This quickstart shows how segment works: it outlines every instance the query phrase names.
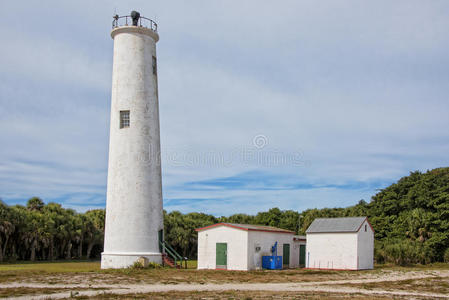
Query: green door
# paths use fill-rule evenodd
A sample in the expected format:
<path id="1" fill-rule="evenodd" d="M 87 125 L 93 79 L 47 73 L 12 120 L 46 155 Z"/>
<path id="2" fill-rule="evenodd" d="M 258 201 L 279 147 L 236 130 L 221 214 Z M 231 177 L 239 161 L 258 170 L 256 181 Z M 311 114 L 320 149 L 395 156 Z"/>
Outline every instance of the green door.
<path id="1" fill-rule="evenodd" d="M 158 231 L 158 235 L 159 247 L 159 251 L 162 253 L 164 249 L 162 248 L 162 244 L 164 240 L 163 237 L 163 231 L 162 229 Z"/>
<path id="2" fill-rule="evenodd" d="M 216 268 L 219 269 L 226 269 L 227 267 L 227 243 L 216 243 Z"/>
<path id="3" fill-rule="evenodd" d="M 300 245 L 299 260 L 299 265 L 301 268 L 305 267 L 305 261 L 306 245 Z"/>
<path id="4" fill-rule="evenodd" d="M 290 257 L 290 244 L 283 244 L 283 265 L 289 265 Z"/>

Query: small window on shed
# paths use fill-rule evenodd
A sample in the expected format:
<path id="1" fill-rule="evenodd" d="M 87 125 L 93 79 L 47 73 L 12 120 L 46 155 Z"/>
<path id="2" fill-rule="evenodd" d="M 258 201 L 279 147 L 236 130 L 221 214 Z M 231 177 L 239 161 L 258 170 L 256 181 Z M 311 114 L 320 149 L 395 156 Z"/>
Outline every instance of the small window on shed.
<path id="1" fill-rule="evenodd" d="M 155 56 L 152 56 L 152 62 L 153 74 L 156 75 L 157 75 L 157 60 Z"/>
<path id="2" fill-rule="evenodd" d="M 126 128 L 130 126 L 130 111 L 128 110 L 126 111 L 120 111 L 120 128 Z"/>
<path id="3" fill-rule="evenodd" d="M 366 233 L 367 231 L 367 225 L 365 223 L 365 227 L 364 228 Z"/>

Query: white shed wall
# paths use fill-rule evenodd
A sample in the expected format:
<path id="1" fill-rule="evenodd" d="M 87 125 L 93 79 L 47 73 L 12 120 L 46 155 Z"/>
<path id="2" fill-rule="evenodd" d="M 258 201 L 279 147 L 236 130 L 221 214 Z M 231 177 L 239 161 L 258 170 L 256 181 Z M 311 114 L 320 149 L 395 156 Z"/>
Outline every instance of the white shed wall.
<path id="1" fill-rule="evenodd" d="M 309 268 L 334 269 L 357 269 L 357 248 L 358 236 L 356 232 L 352 233 L 307 233 L 306 256 L 306 267 Z"/>
<path id="2" fill-rule="evenodd" d="M 362 225 L 358 233 L 358 254 L 359 260 L 358 269 L 373 269 L 374 249 L 374 233 L 367 221 L 365 221 Z M 367 230 L 365 233 L 365 227 L 366 226 Z"/>
<path id="3" fill-rule="evenodd" d="M 293 234 L 286 233 L 282 233 L 259 231 L 248 231 L 249 242 L 248 243 L 248 270 L 261 269 L 262 267 L 262 256 L 271 256 L 271 248 L 277 240 L 278 243 L 277 250 L 278 257 L 283 255 L 283 244 L 290 244 L 290 255 L 289 268 L 299 267 L 299 247 L 297 248 L 293 247 L 296 243 L 293 242 Z M 256 247 L 261 247 L 261 250 L 258 252 L 254 251 Z"/>
<path id="4" fill-rule="evenodd" d="M 216 269 L 216 243 L 227 243 L 227 270 L 248 270 L 248 232 L 243 230 L 233 228 L 225 226 L 218 226 L 198 232 L 198 269 Z"/>

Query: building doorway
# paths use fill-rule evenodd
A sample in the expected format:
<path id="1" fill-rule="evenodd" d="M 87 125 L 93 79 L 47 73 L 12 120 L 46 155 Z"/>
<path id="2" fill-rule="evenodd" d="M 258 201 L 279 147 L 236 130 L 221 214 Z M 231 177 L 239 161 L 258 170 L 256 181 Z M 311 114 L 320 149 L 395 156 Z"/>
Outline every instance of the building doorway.
<path id="1" fill-rule="evenodd" d="M 287 268 L 289 267 L 290 259 L 290 244 L 283 244 L 283 265 Z"/>
<path id="2" fill-rule="evenodd" d="M 306 257 L 305 258 L 306 250 L 306 245 L 300 245 L 299 258 L 299 266 L 300 268 L 304 268 L 305 267 L 305 263 Z"/>
<path id="3" fill-rule="evenodd" d="M 216 243 L 216 269 L 227 269 L 227 243 Z"/>

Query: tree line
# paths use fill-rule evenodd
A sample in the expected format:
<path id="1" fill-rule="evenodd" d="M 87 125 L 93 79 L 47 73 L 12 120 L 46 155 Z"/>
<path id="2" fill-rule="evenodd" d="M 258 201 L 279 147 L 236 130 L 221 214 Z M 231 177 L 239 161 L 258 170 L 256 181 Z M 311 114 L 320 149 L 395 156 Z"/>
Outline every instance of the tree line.
<path id="1" fill-rule="evenodd" d="M 84 213 L 78 213 L 71 209 L 65 209 L 60 204 L 54 203 L 45 204 L 40 198 L 34 197 L 29 199 L 26 206 L 19 205 L 9 206 L 0 200 L 0 261 L 9 260 L 28 260 L 32 261 L 39 260 L 72 259 L 90 258 L 99 254 L 103 246 L 104 228 L 104 210 L 91 210 Z"/>
<path id="2" fill-rule="evenodd" d="M 368 216 L 375 231 L 375 259 L 377 263 L 389 262 L 401 265 L 417 263 L 423 264 L 441 261 L 449 261 L 449 168 L 440 168 L 423 173 L 416 171 L 374 195 L 369 203 L 363 200 L 353 206 L 342 208 L 309 209 L 302 212 L 273 208 L 255 215 L 235 214 L 228 217 L 218 217 L 202 213 L 190 213 L 184 214 L 178 211 L 164 212 L 164 230 L 165 240 L 169 243 L 182 255 L 195 260 L 197 249 L 197 233 L 194 229 L 221 222 L 263 225 L 273 226 L 294 231 L 298 234 L 303 234 L 316 217 L 335 217 Z M 25 206 L 9 206 L 0 201 L 0 260 L 30 260 L 75 259 L 98 258 L 102 250 L 104 231 L 104 210 L 92 210 L 85 213 L 78 213 L 73 210 L 62 208 L 60 204 L 52 203 L 45 204 L 38 198 L 31 198 Z"/>

